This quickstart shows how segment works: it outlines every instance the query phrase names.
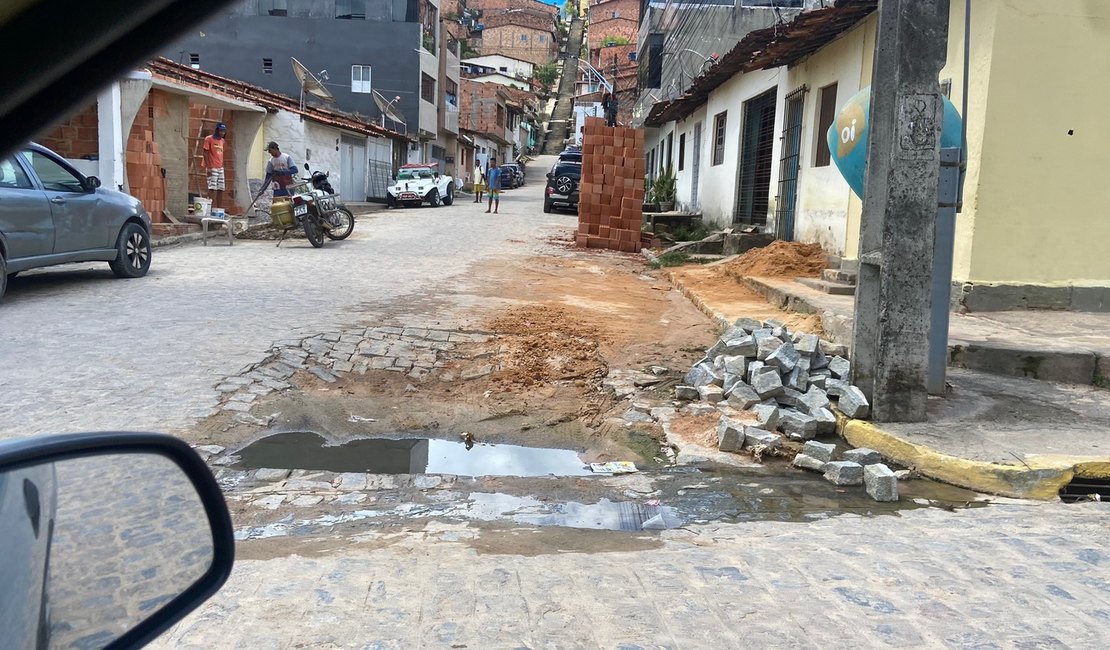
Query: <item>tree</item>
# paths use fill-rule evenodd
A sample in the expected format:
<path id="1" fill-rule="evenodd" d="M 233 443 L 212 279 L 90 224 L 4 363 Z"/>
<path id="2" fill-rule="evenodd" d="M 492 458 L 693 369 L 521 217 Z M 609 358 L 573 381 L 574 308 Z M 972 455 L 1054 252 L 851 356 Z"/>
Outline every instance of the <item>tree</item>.
<path id="1" fill-rule="evenodd" d="M 558 70 L 556 64 L 552 63 L 535 66 L 533 76 L 545 89 L 549 87 L 558 79 Z"/>
<path id="2" fill-rule="evenodd" d="M 566 0 L 566 3 L 564 5 L 564 12 L 568 17 L 572 17 L 577 16 L 578 6 L 575 0 Z"/>

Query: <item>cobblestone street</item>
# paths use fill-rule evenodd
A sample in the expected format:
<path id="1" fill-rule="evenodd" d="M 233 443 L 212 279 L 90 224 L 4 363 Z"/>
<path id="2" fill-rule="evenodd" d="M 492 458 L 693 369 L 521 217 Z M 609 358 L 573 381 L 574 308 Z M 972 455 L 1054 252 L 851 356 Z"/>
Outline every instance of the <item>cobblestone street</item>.
<path id="1" fill-rule="evenodd" d="M 906 480 L 901 502 L 876 504 L 858 487 L 843 489 L 772 458 L 760 467 L 755 459 L 692 445 L 677 451 L 648 436 L 642 472 L 614 477 L 544 475 L 370 474 L 349 470 L 242 464 L 248 443 L 262 433 L 319 433 L 332 457 L 354 449 L 337 445 L 373 435 L 403 432 L 460 445 L 461 430 L 480 435 L 472 457 L 527 434 L 532 447 L 557 447 L 585 465 L 585 448 L 619 459 L 637 450 L 632 435 L 661 411 L 673 425 L 673 385 L 650 370 L 665 352 L 673 368 L 687 367 L 717 335 L 708 319 L 637 259 L 557 248 L 549 239 L 569 233 L 574 215 L 542 214 L 543 175 L 551 158 L 532 162 L 527 186 L 504 194 L 498 216 L 462 195 L 454 206 L 382 212 L 358 220 L 353 237 L 313 250 L 305 240 L 221 242 L 156 249 L 151 274 L 142 280 L 116 281 L 103 264 L 31 272 L 12 280 L 0 310 L 3 360 L 0 439 L 102 429 L 167 431 L 198 443 L 226 493 L 238 540 L 236 567 L 224 590 L 151 646 L 157 648 L 506 648 L 956 648 L 1105 648 L 1110 642 L 1110 524 L 1105 503 L 1062 504 L 992 499 L 919 480 Z M 540 318 L 519 317 L 512 334 L 475 327 L 473 314 L 508 305 L 544 309 L 559 301 L 587 311 L 557 313 L 568 325 L 529 337 Z M 524 373 L 552 371 L 531 384 L 498 383 L 498 363 L 512 350 L 536 353 Z M 605 402 L 591 413 L 533 414 L 566 395 Z M 147 540 L 131 521 L 116 521 L 89 542 L 103 549 L 123 532 Z M 628 404 L 640 386 L 654 383 L 669 406 Z M 516 285 L 516 297 L 482 292 L 494 280 Z M 130 585 L 141 609 L 165 595 Z M 98 580 L 135 573 L 113 565 L 90 570 Z M 92 594 L 76 587 L 58 604 L 76 608 Z M 597 287 L 572 296 L 549 277 Z M 598 332 L 590 353 L 574 359 L 585 333 Z M 67 636 L 98 646 L 97 629 Z M 166 521 L 176 544 L 183 543 L 182 522 Z M 619 365 L 611 348 L 636 349 Z M 82 536 L 81 528 L 65 532 L 69 545 Z M 565 347 L 541 347 L 560 334 Z"/>

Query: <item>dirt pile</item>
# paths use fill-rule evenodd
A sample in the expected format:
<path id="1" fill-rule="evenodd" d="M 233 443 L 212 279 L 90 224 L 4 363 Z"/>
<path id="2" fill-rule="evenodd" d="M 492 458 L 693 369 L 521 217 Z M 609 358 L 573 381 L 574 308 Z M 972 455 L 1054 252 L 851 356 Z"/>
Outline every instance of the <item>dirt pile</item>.
<path id="1" fill-rule="evenodd" d="M 735 259 L 719 267 L 724 274 L 735 277 L 743 276 L 760 277 L 818 277 L 827 266 L 827 257 L 820 245 L 781 241 L 781 240 L 762 248 L 752 249 Z"/>
<path id="2" fill-rule="evenodd" d="M 583 324 L 581 318 L 560 307 L 543 305 L 511 309 L 495 317 L 485 325 L 488 330 L 499 335 L 502 344 L 499 360 L 502 371 L 495 377 L 504 385 L 532 386 L 552 381 L 594 378 L 605 369 L 599 354 L 599 337 L 596 329 Z"/>

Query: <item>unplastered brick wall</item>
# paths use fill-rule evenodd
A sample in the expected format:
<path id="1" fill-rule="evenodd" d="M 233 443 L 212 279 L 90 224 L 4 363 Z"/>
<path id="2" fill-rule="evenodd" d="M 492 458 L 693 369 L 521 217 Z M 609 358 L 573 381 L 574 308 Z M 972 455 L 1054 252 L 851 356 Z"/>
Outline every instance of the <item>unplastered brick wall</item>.
<path id="1" fill-rule="evenodd" d="M 580 223 L 575 243 L 582 247 L 616 250 L 633 253 L 641 249 L 642 206 L 645 195 L 644 181 L 645 167 L 643 130 L 623 127 L 606 127 L 601 118 L 587 118 L 583 130 L 583 160 L 578 211 Z"/>
<path id="2" fill-rule="evenodd" d="M 205 104 L 190 101 L 189 110 L 189 124 L 187 134 L 187 151 L 190 159 L 181 163 L 187 163 L 189 168 L 189 192 L 204 196 L 213 194 L 207 190 L 207 171 L 201 167 L 203 156 L 203 142 L 208 135 L 212 135 L 216 124 L 222 122 L 227 126 L 226 141 L 224 151 L 224 172 L 225 180 L 224 205 L 219 207 L 227 208 L 235 205 L 235 164 L 232 145 L 234 134 L 234 111 L 211 107 Z"/>
<path id="3" fill-rule="evenodd" d="M 54 151 L 65 158 L 78 159 L 88 156 L 95 156 L 99 154 L 98 122 L 97 104 L 93 102 L 64 122 L 57 125 L 49 132 L 38 138 L 37 142 Z"/>
<path id="4" fill-rule="evenodd" d="M 162 222 L 164 218 L 161 211 L 165 208 L 165 186 L 161 171 L 163 161 L 154 137 L 155 112 L 160 108 L 165 108 L 166 99 L 164 94 L 151 92 L 139 108 L 126 142 L 125 151 L 127 185 L 131 195 L 139 199 L 150 214 L 154 222 Z"/>

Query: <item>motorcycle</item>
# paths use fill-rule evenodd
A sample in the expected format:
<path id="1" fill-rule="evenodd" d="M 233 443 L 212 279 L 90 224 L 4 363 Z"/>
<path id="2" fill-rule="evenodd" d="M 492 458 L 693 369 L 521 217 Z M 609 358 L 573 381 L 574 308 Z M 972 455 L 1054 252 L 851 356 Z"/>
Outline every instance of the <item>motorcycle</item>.
<path id="1" fill-rule="evenodd" d="M 312 193 L 322 213 L 322 218 L 325 223 L 324 235 L 333 240 L 344 240 L 353 232 L 354 224 L 353 215 L 347 207 L 338 201 L 338 196 L 329 181 L 330 172 L 312 171 L 306 162 L 303 167 L 311 174 L 306 180 L 312 184 Z"/>

